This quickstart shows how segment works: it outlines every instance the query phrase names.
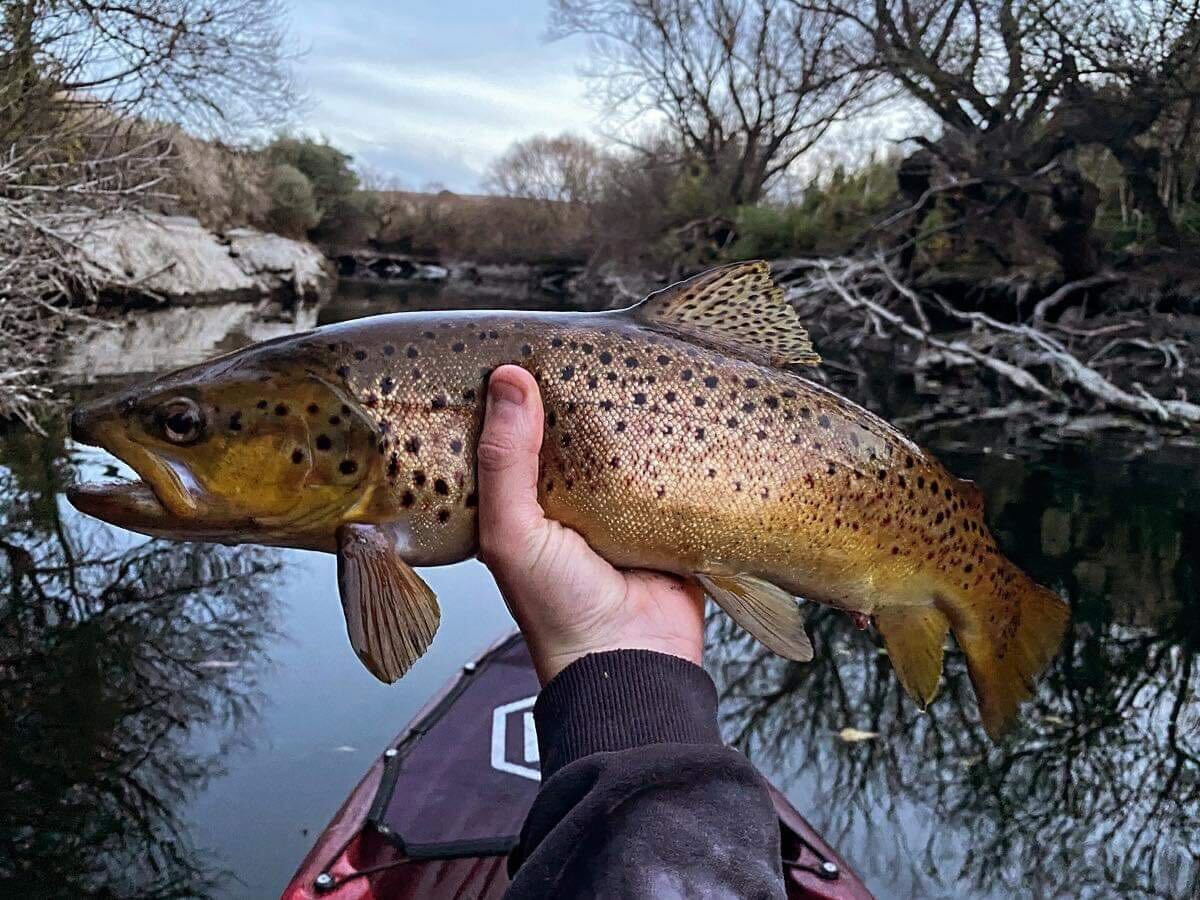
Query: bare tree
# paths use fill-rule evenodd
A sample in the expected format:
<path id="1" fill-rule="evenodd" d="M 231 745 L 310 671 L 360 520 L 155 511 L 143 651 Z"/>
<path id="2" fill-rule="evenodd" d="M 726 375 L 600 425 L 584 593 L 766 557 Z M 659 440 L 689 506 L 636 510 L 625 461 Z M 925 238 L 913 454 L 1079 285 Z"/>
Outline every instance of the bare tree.
<path id="1" fill-rule="evenodd" d="M 514 142 L 507 151 L 490 164 L 484 183 L 489 190 L 504 195 L 558 203 L 583 204 L 594 202 L 599 192 L 599 184 L 606 157 L 596 146 L 584 138 L 569 133 L 553 137 L 540 135 Z"/>
<path id="2" fill-rule="evenodd" d="M 1120 163 L 1131 194 L 1154 225 L 1159 242 L 1178 247 L 1182 239 L 1161 197 L 1157 180 L 1160 158 L 1149 138 L 1168 115 L 1181 114 L 1189 122 L 1200 94 L 1200 0 L 1116 0 L 1102 4 L 1085 0 L 797 0 L 805 10 L 839 17 L 845 27 L 858 29 L 864 40 L 845 44 L 860 55 L 857 64 L 890 79 L 934 114 L 944 127 L 940 137 L 911 136 L 922 148 L 902 170 L 901 187 L 913 203 L 918 225 L 938 206 L 958 225 L 949 255 L 961 258 L 977 250 L 1002 265 L 1039 264 L 1051 252 L 1068 278 L 1088 277 L 1100 267 L 1091 239 L 1099 194 L 1079 166 L 1074 151 L 1084 147 L 1103 147 Z"/>
<path id="3" fill-rule="evenodd" d="M 170 130 L 156 124 L 171 119 L 203 134 L 230 134 L 284 114 L 293 100 L 278 0 L 211 0 L 202 4 L 179 0 L 10 0 L 0 10 L 0 322 L 5 338 L 0 344 L 0 416 L 19 415 L 32 425 L 35 406 L 49 398 L 45 380 L 79 307 L 95 299 L 104 286 L 128 286 L 123 273 L 100 270 L 82 248 L 103 218 L 138 209 L 161 194 L 173 153 Z"/>
<path id="4" fill-rule="evenodd" d="M 645 130 L 646 117 L 663 122 L 686 155 L 704 162 L 709 178 L 720 182 L 729 205 L 758 201 L 767 185 L 826 134 L 829 128 L 858 108 L 872 79 L 870 71 L 852 64 L 856 58 L 844 45 L 851 33 L 835 15 L 773 0 L 553 0 L 550 31 L 553 36 L 583 35 L 591 38 L 593 61 L 588 73 L 599 98 L 614 120 L 619 137 L 636 146 Z"/>

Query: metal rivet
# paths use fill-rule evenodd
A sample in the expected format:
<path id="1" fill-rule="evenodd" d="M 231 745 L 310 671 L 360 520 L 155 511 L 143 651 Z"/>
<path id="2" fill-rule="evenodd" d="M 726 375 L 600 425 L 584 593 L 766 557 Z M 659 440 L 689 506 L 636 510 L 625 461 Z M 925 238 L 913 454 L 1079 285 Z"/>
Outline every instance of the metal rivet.
<path id="1" fill-rule="evenodd" d="M 837 877 L 839 873 L 839 869 L 837 865 L 829 860 L 821 863 L 820 869 L 822 877 L 828 879 L 832 879 Z"/>
<path id="2" fill-rule="evenodd" d="M 398 756 L 398 750 L 394 748 L 390 748 L 385 751 L 384 756 L 389 759 Z"/>
<path id="3" fill-rule="evenodd" d="M 473 661 L 465 664 L 463 667 L 464 672 L 468 673 L 472 673 L 477 669 L 477 664 Z"/>
<path id="4" fill-rule="evenodd" d="M 321 872 L 315 879 L 315 886 L 321 890 L 329 890 L 334 884 L 334 879 L 328 872 Z"/>

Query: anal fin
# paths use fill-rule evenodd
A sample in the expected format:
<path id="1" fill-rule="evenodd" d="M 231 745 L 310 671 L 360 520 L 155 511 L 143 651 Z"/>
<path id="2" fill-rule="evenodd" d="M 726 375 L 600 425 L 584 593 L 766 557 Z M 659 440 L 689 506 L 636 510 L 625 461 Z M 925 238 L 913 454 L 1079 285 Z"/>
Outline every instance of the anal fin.
<path id="1" fill-rule="evenodd" d="M 933 700 L 937 692 L 943 665 L 943 647 L 951 622 L 934 606 L 918 606 L 892 607 L 874 613 L 875 623 L 882 635 L 895 672 L 906 691 L 923 709 Z"/>
<path id="2" fill-rule="evenodd" d="M 717 604 L 739 625 L 776 654 L 794 661 L 807 662 L 813 658 L 813 649 L 804 628 L 804 621 L 799 604 L 791 594 L 771 583 L 747 574 L 724 574 L 696 573 L 696 579 Z"/>
<path id="3" fill-rule="evenodd" d="M 400 556 L 394 539 L 385 527 L 349 523 L 338 529 L 338 582 L 350 640 L 357 655 L 370 672 L 385 683 L 395 682 L 426 652 L 439 626 L 440 610 L 435 593 Z"/>

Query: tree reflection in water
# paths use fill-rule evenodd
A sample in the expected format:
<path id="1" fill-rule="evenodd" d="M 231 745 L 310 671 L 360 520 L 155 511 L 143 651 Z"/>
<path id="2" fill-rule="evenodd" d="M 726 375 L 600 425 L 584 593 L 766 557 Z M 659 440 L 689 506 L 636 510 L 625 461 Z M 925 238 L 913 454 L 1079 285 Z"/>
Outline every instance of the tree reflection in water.
<path id="1" fill-rule="evenodd" d="M 713 671 L 721 692 L 724 733 L 785 788 L 829 839 L 857 863 L 882 896 L 1200 897 L 1200 616 L 1200 492 L 1193 463 L 1152 476 L 1121 468 L 1074 477 L 1008 459 L 979 463 L 973 472 L 993 501 L 992 524 L 1013 556 L 1044 582 L 1064 590 L 1073 605 L 1073 623 L 1062 652 L 1042 681 L 1017 733 L 997 747 L 981 731 L 963 655 L 951 649 L 940 696 L 924 715 L 903 694 L 877 638 L 855 633 L 844 614 L 813 606 L 808 623 L 817 657 L 809 664 L 792 664 L 760 651 L 720 615 L 710 619 Z M 878 738 L 846 743 L 837 736 L 845 726 L 879 734 Z"/>
<path id="2" fill-rule="evenodd" d="M 268 583 L 278 568 L 278 554 L 272 550 L 147 542 L 72 515 L 58 497 L 62 444 L 11 437 L 0 446 L 0 895 L 25 897 L 98 895 L 160 898 L 205 895 L 223 878 L 191 844 L 179 817 L 182 805 L 220 769 L 221 757 L 238 738 L 240 724 L 255 710 L 259 652 L 273 629 Z M 224 737 L 219 747 L 204 747 L 196 731 L 215 727 Z"/>

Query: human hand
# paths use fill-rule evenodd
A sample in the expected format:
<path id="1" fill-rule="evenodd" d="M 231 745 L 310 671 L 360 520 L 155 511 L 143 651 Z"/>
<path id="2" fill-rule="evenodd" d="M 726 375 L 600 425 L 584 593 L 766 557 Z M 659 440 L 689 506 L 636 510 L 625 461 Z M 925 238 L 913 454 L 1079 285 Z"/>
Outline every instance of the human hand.
<path id="1" fill-rule="evenodd" d="M 704 597 L 699 585 L 673 576 L 641 570 L 619 571 L 594 552 L 578 533 L 546 517 L 537 499 L 539 455 L 543 432 L 543 409 L 537 384 L 529 373 L 516 365 L 498 367 L 490 379 L 485 419 L 478 446 L 479 516 L 479 556 L 492 572 L 513 615 L 524 634 L 542 685 L 572 662 L 586 654 L 615 649 L 647 649 L 678 656 L 699 664 L 703 653 Z"/>

